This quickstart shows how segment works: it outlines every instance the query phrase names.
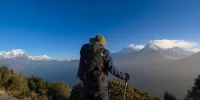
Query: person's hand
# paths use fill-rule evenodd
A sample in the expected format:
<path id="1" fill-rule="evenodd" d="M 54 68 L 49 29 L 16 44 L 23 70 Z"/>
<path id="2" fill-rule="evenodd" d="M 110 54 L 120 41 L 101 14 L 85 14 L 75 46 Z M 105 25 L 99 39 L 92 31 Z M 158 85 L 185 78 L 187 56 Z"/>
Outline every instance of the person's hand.
<path id="1" fill-rule="evenodd" d="M 130 74 L 126 73 L 125 74 L 126 78 L 125 76 L 125 82 L 128 82 L 130 78 Z"/>

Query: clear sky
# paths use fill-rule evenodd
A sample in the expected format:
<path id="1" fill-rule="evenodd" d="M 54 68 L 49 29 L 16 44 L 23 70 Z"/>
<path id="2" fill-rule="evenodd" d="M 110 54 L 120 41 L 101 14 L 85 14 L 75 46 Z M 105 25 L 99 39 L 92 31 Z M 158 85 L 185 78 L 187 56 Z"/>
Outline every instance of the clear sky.
<path id="1" fill-rule="evenodd" d="M 5 51 L 15 49 L 22 49 L 31 55 L 41 55 L 45 54 L 51 57 L 78 57 L 81 45 L 88 42 L 89 38 L 93 37 L 97 34 L 104 35 L 109 44 L 106 46 L 111 52 L 115 52 L 125 47 L 131 43 L 145 45 L 150 40 L 168 39 L 173 40 L 183 40 L 200 42 L 200 0 L 70 0 L 21 0 L 0 0 L 0 51 Z"/>

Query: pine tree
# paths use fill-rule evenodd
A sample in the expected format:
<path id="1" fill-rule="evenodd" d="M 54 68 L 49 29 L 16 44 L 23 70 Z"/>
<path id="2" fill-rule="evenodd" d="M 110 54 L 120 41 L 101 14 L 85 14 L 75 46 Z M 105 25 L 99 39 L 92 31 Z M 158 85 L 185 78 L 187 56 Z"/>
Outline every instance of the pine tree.
<path id="1" fill-rule="evenodd" d="M 195 80 L 194 84 L 195 85 L 191 88 L 192 89 L 187 91 L 187 95 L 185 96 L 185 100 L 200 100 L 200 73 Z"/>

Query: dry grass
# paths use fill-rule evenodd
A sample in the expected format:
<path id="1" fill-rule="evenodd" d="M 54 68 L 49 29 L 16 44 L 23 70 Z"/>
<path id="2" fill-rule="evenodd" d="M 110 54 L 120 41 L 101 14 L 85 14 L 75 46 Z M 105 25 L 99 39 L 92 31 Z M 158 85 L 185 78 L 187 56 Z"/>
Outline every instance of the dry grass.
<path id="1" fill-rule="evenodd" d="M 0 88 L 0 94 L 4 94 L 7 95 L 7 91 L 4 89 Z"/>

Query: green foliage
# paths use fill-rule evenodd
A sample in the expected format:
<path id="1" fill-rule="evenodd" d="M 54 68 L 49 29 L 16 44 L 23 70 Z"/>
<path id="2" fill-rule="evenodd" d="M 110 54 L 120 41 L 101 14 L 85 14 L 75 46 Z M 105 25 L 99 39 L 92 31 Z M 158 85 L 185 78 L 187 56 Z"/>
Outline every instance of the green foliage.
<path id="1" fill-rule="evenodd" d="M 200 100 L 200 73 L 195 80 L 194 84 L 195 85 L 191 88 L 192 89 L 187 91 L 187 95 L 185 96 L 185 100 Z"/>
<path id="2" fill-rule="evenodd" d="M 45 82 L 42 78 L 40 78 L 33 76 L 29 78 L 25 77 L 20 73 L 20 74 L 14 72 L 12 69 L 10 70 L 5 66 L 4 66 L 0 68 L 0 79 L 1 85 L 0 83 L 1 88 L 4 88 L 8 90 L 13 92 L 12 95 L 19 98 L 22 99 L 28 98 L 34 100 L 82 100 L 83 92 L 82 94 L 83 89 L 83 85 L 82 82 L 78 82 L 73 88 L 71 92 L 70 93 L 70 88 L 68 84 L 64 84 L 63 82 L 58 82 L 52 83 L 48 81 Z M 114 80 L 110 82 L 109 81 L 108 88 L 109 96 L 109 100 L 121 100 L 122 97 L 124 92 L 124 88 L 125 84 L 119 80 Z M 137 89 L 132 87 L 133 86 L 128 85 L 127 90 L 126 99 L 129 100 L 158 100 L 160 99 L 155 97 L 153 98 L 146 92 L 141 92 Z"/>
<path id="3" fill-rule="evenodd" d="M 48 89 L 52 87 L 53 83 L 51 83 L 48 81 L 46 82 L 45 83 L 45 88 Z"/>
<path id="4" fill-rule="evenodd" d="M 123 96 L 124 90 L 124 88 L 125 84 L 119 80 L 114 80 L 110 82 L 109 81 L 108 88 L 109 96 L 109 100 L 121 100 Z M 146 92 L 141 92 L 137 89 L 132 87 L 133 86 L 128 85 L 127 89 L 126 100 L 161 100 L 157 97 L 152 98 L 151 95 L 150 95 Z M 82 91 L 83 87 L 81 82 L 78 82 L 73 88 L 71 92 L 71 96 L 70 96 L 69 100 L 82 100 Z"/>
<path id="5" fill-rule="evenodd" d="M 12 91 L 20 91 L 20 82 L 19 78 L 15 77 L 11 77 L 8 81 L 7 86 L 7 90 Z"/>
<path id="6" fill-rule="evenodd" d="M 192 100 L 192 93 L 189 89 L 187 92 L 187 94 L 184 99 L 185 100 Z M 193 98 L 194 98 L 194 97 L 193 96 Z"/>
<path id="7" fill-rule="evenodd" d="M 69 98 L 70 94 L 70 89 L 69 85 L 65 84 L 62 82 L 56 82 L 54 83 L 46 82 L 41 78 L 35 77 L 33 76 L 29 78 L 25 77 L 20 73 L 20 74 L 14 72 L 14 70 L 7 69 L 9 68 L 5 66 L 4 66 L 0 68 L 0 79 L 1 85 L 0 83 L 1 88 L 8 90 L 10 94 L 21 99 L 28 98 L 38 100 L 56 100 L 60 99 L 62 100 L 66 100 Z"/>
<path id="8" fill-rule="evenodd" d="M 29 91 L 29 89 L 26 78 L 22 76 L 14 76 L 12 77 L 8 80 L 6 89 L 10 91 L 12 91 L 20 95 L 21 96 L 27 96 L 27 94 Z"/>
<path id="9" fill-rule="evenodd" d="M 4 66 L 0 68 L 0 71 L 1 75 L 0 75 L 2 79 L 1 78 L 1 83 L 0 84 L 5 87 L 8 80 L 9 80 L 10 76 L 10 69 L 9 71 L 8 67 Z"/>
<path id="10" fill-rule="evenodd" d="M 176 96 L 170 93 L 168 93 L 167 90 L 164 94 L 164 100 L 177 100 Z"/>
<path id="11" fill-rule="evenodd" d="M 28 85 L 31 91 L 37 92 L 38 93 L 43 94 L 43 92 L 46 87 L 45 81 L 41 78 L 35 77 L 33 76 L 29 78 L 28 81 Z"/>
<path id="12" fill-rule="evenodd" d="M 11 76 L 12 75 L 14 75 L 14 70 L 12 68 L 10 71 Z"/>
<path id="13" fill-rule="evenodd" d="M 48 89 L 48 93 L 47 93 L 49 97 L 53 97 L 51 98 L 57 100 L 55 99 L 67 100 L 69 98 L 70 94 L 70 89 L 69 85 L 65 84 L 62 82 L 56 82 L 51 85 L 50 86 Z"/>
<path id="14" fill-rule="evenodd" d="M 20 94 L 21 95 L 23 96 L 28 94 L 26 93 L 30 91 L 29 89 L 28 82 L 28 78 L 27 78 L 23 76 L 19 75 L 18 77 L 20 81 L 20 92 L 19 90 Z"/>
<path id="15" fill-rule="evenodd" d="M 153 97 L 155 98 L 152 100 L 161 100 L 157 97 Z"/>
<path id="16" fill-rule="evenodd" d="M 119 80 L 114 80 L 108 83 L 110 84 L 108 86 L 109 90 L 109 99 L 112 100 L 121 100 L 122 96 L 123 98 L 124 88 L 125 84 Z M 153 99 L 149 94 L 145 92 L 143 93 L 139 91 L 139 90 L 132 87 L 133 86 L 128 85 L 127 89 L 126 98 L 128 100 L 151 100 Z"/>
<path id="17" fill-rule="evenodd" d="M 152 98 L 150 94 L 146 92 L 142 92 L 144 93 L 141 93 L 141 100 L 152 100 Z"/>
<path id="18" fill-rule="evenodd" d="M 73 88 L 71 92 L 71 94 L 69 98 L 69 100 L 82 100 L 83 93 L 82 95 L 83 87 L 82 82 L 78 82 Z"/>

